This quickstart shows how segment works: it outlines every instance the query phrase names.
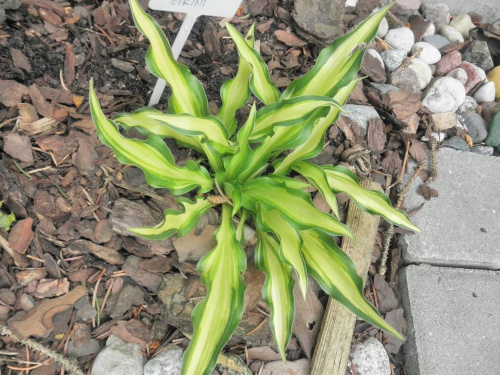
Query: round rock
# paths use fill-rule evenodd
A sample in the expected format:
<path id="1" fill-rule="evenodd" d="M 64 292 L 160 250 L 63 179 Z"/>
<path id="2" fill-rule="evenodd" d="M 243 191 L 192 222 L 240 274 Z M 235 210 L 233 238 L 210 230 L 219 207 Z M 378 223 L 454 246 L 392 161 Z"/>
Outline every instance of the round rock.
<path id="1" fill-rule="evenodd" d="M 442 77 L 435 81 L 427 93 L 422 102 L 422 105 L 434 113 L 455 112 L 464 101 L 466 95 L 464 87 L 460 81 L 450 77 Z"/>
<path id="2" fill-rule="evenodd" d="M 455 50 L 448 53 L 443 56 L 436 64 L 436 70 L 435 72 L 436 76 L 440 76 L 444 75 L 448 73 L 454 69 L 459 67 L 462 61 L 461 53 Z"/>
<path id="3" fill-rule="evenodd" d="M 417 75 L 414 70 L 410 69 L 406 69 L 400 68 L 391 74 L 390 84 L 395 86 L 405 91 L 412 93 L 420 93 L 420 88 L 421 84 L 419 79 Z"/>
<path id="4" fill-rule="evenodd" d="M 418 50 L 422 50 L 418 56 L 418 57 L 424 61 L 428 64 L 434 64 L 438 62 L 441 58 L 441 54 L 438 49 L 431 44 L 426 42 L 416 42 L 413 46 L 410 53 L 415 54 Z"/>
<path id="5" fill-rule="evenodd" d="M 437 24 L 448 24 L 450 17 L 450 13 L 449 8 L 446 4 L 442 3 L 436 3 L 427 1 L 422 6 L 422 11 L 424 18 L 433 22 Z"/>
<path id="6" fill-rule="evenodd" d="M 357 344 L 352 353 L 352 361 L 356 369 L 356 373 L 360 375 L 386 375 L 391 374 L 390 362 L 386 351 L 381 342 L 374 338 L 370 338 L 362 343 Z"/>
<path id="7" fill-rule="evenodd" d="M 460 32 L 454 28 L 448 25 L 441 25 L 438 29 L 438 33 L 447 39 L 451 42 L 458 42 L 462 43 L 464 42 L 464 38 Z"/>
<path id="8" fill-rule="evenodd" d="M 490 102 L 495 100 L 495 83 L 493 82 L 488 82 L 484 84 L 474 93 L 473 98 L 480 104 L 481 104 L 485 102 Z"/>
<path id="9" fill-rule="evenodd" d="M 392 10 L 395 14 L 406 15 L 411 13 L 419 9 L 421 4 L 421 0 L 400 0 L 393 6 Z"/>
<path id="10" fill-rule="evenodd" d="M 417 77 L 419 81 L 421 90 L 425 89 L 425 88 L 429 83 L 432 78 L 432 73 L 431 69 L 427 63 L 423 60 L 419 58 L 415 58 L 408 67 L 409 69 L 413 70 Z"/>
<path id="11" fill-rule="evenodd" d="M 469 62 L 478 66 L 484 70 L 487 71 L 491 70 L 494 66 L 494 64 L 487 43 L 484 41 L 479 41 L 477 40 L 472 42 L 465 52 L 463 56 L 463 60 Z"/>
<path id="12" fill-rule="evenodd" d="M 472 23 L 471 17 L 467 14 L 463 14 L 455 17 L 449 24 L 450 27 L 452 27 L 458 31 L 459 31 L 463 38 L 468 39 L 469 37 L 470 30 L 476 26 Z"/>
<path id="13" fill-rule="evenodd" d="M 467 74 L 465 70 L 461 68 L 458 68 L 454 69 L 445 75 L 448 77 L 454 78 L 461 82 L 464 86 L 468 79 L 468 78 Z"/>
<path id="14" fill-rule="evenodd" d="M 385 36 L 385 40 L 392 48 L 403 50 L 407 53 L 409 53 L 414 43 L 414 36 L 413 32 L 409 29 L 405 27 L 399 27 L 401 28 L 396 28 L 388 31 L 387 35 Z"/>
<path id="15" fill-rule="evenodd" d="M 384 51 L 381 53 L 381 57 L 385 65 L 390 72 L 392 72 L 396 70 L 402 63 L 407 56 L 407 52 L 405 50 L 397 49 L 391 49 Z"/>
<path id="16" fill-rule="evenodd" d="M 489 80 L 495 83 L 496 91 L 496 99 L 500 99 L 500 66 L 497 66 L 489 72 L 487 77 L 488 79 Z"/>
<path id="17" fill-rule="evenodd" d="M 470 96 L 466 96 L 464 101 L 459 107 L 456 113 L 463 116 L 465 113 L 470 112 L 476 112 L 477 108 L 478 108 L 478 104 L 474 98 Z"/>
<path id="18" fill-rule="evenodd" d="M 438 50 L 447 45 L 451 42 L 443 36 L 441 35 L 436 34 L 434 35 L 429 35 L 422 38 L 422 41 L 431 44 L 438 49 Z"/>
<path id="19" fill-rule="evenodd" d="M 163 351 L 158 355 L 152 359 L 148 361 L 144 367 L 144 374 L 149 375 L 177 375 L 181 374 L 183 350 L 177 346 L 173 346 Z"/>
<path id="20" fill-rule="evenodd" d="M 494 153 L 494 147 L 488 146 L 477 145 L 472 148 L 472 152 L 483 155 L 488 156 L 492 156 Z"/>
<path id="21" fill-rule="evenodd" d="M 462 62 L 460 66 L 467 74 L 468 79 L 464 86 L 467 93 L 473 89 L 477 85 L 482 82 L 486 79 L 486 75 L 484 70 L 475 65 L 468 62 Z"/>
<path id="22" fill-rule="evenodd" d="M 386 35 L 389 29 L 389 25 L 387 19 L 385 18 L 383 18 L 379 25 L 377 33 L 377 36 L 380 38 L 384 38 Z"/>
<path id="23" fill-rule="evenodd" d="M 488 125 L 484 119 L 478 113 L 472 112 L 467 112 L 462 115 L 463 123 L 468 127 L 469 134 L 472 139 L 474 143 L 479 143 L 485 140 L 488 134 Z"/>
<path id="24" fill-rule="evenodd" d="M 143 375 L 144 358 L 141 353 L 141 347 L 137 344 L 128 343 L 122 340 L 115 335 L 111 335 L 107 341 L 106 347 L 97 355 L 92 368 L 92 375 L 121 375 L 125 374 L 130 375 Z"/>
<path id="25" fill-rule="evenodd" d="M 451 148 L 462 151 L 470 151 L 470 149 L 466 142 L 461 138 L 457 136 L 454 136 L 450 138 L 443 141 L 442 144 L 443 146 Z"/>

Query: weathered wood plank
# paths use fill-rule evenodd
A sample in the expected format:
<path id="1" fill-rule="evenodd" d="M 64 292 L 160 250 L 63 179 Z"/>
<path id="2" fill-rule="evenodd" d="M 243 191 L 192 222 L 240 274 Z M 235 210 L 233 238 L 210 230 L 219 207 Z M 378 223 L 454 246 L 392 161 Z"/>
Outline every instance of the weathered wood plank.
<path id="1" fill-rule="evenodd" d="M 341 304 L 330 297 L 327 306 L 311 366 L 311 375 L 345 375 L 350 352 L 350 346 L 356 319 L 356 315 L 352 313 Z M 363 212 L 351 201 L 347 218 L 347 225 L 351 230 L 359 243 L 347 238 L 343 238 L 342 248 L 352 259 L 360 276 L 365 279 L 369 268 L 373 247 L 377 232 L 379 222 L 379 218 Z M 369 179 L 362 182 L 364 188 L 380 190 L 380 186 Z"/>

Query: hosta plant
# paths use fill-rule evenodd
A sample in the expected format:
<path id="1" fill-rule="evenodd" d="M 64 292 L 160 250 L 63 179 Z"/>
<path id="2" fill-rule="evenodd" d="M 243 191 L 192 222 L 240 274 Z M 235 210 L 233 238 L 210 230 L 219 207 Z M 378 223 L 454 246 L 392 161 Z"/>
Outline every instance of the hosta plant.
<path id="1" fill-rule="evenodd" d="M 400 338 L 400 334 L 384 321 L 372 305 L 363 297 L 363 283 L 350 259 L 336 244 L 332 236 L 352 236 L 351 230 L 339 221 L 335 193 L 346 192 L 363 211 L 384 217 L 388 222 L 412 230 L 417 230 L 404 212 L 394 209 L 385 194 L 362 189 L 355 174 L 340 166 L 318 166 L 307 161 L 319 154 L 323 147 L 325 132 L 338 117 L 344 103 L 355 86 L 366 44 L 375 36 L 378 25 L 391 5 L 381 9 L 321 52 L 313 69 L 280 92 L 272 82 L 265 63 L 253 47 L 254 26 L 243 37 L 230 23 L 225 27 L 237 47 L 240 60 L 236 76 L 223 84 L 221 90 L 222 104 L 216 116 L 210 115 L 203 86 L 187 68 L 174 60 L 170 46 L 159 25 L 142 9 L 136 0 L 129 2 L 137 29 L 149 39 L 150 47 L 146 55 L 147 66 L 154 75 L 167 81 L 172 92 L 166 113 L 149 107 L 119 115 L 112 121 L 103 115 L 91 81 L 90 86 L 90 109 L 100 140 L 114 151 L 118 162 L 142 168 L 149 186 L 170 190 L 175 195 L 192 193 L 177 200 L 180 210 L 166 209 L 164 220 L 154 227 L 130 228 L 131 232 L 148 239 L 164 239 L 173 235 L 182 236 L 195 227 L 201 216 L 214 207 L 221 212 L 220 225 L 216 233 L 217 246 L 199 261 L 197 269 L 206 288 L 206 297 L 197 305 L 192 314 L 194 329 L 191 342 L 184 355 L 182 373 L 192 375 L 209 374 L 215 365 L 219 354 L 242 318 L 245 286 L 243 278 L 247 262 L 242 242 L 244 224 L 252 226 L 258 238 L 254 256 L 256 267 L 267 275 L 262 294 L 270 309 L 270 324 L 276 346 L 284 360 L 294 315 L 294 272 L 301 292 L 306 295 L 308 274 L 314 277 L 324 290 L 364 320 Z M 200 157 L 181 166 L 177 166 L 164 138 L 173 138 L 182 146 L 193 149 Z M 333 212 L 328 214 L 317 211 L 305 189 L 312 185 L 324 197 Z M 245 122 L 239 123 L 234 113 L 249 102 L 252 95 L 255 99 Z M 134 128 L 148 138 L 143 140 L 124 137 L 118 128 Z M 290 177 L 301 175 L 301 180 Z"/>

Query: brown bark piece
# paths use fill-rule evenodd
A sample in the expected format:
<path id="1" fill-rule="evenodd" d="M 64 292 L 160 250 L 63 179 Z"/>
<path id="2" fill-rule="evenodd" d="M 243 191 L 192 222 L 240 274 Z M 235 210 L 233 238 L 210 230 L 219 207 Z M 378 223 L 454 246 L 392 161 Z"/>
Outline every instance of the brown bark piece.
<path id="1" fill-rule="evenodd" d="M 32 84 L 29 89 L 29 94 L 32 100 L 34 105 L 41 116 L 51 118 L 53 113 L 53 109 L 51 105 L 47 102 L 36 84 Z"/>
<path id="2" fill-rule="evenodd" d="M 10 132 L 3 135 L 4 141 L 4 147 L 3 151 L 10 156 L 19 160 L 33 165 L 34 161 L 30 140 L 28 136 L 24 136 L 14 132 Z"/>
<path id="3" fill-rule="evenodd" d="M 75 62 L 76 58 L 73 49 L 73 45 L 69 43 L 66 43 L 66 53 L 64 67 L 64 75 L 66 82 L 67 86 L 71 86 L 74 81 L 75 77 Z"/>
<path id="4" fill-rule="evenodd" d="M 276 38 L 280 41 L 291 47 L 301 47 L 306 45 L 307 43 L 296 35 L 285 31 L 283 30 L 276 30 L 275 33 Z"/>
<path id="5" fill-rule="evenodd" d="M 32 71 L 31 66 L 27 58 L 23 53 L 22 51 L 14 48 L 11 48 L 11 54 L 13 61 L 15 67 L 22 69 L 29 73 Z"/>
<path id="6" fill-rule="evenodd" d="M 379 118 L 374 118 L 369 120 L 367 133 L 367 137 L 368 147 L 374 152 L 381 151 L 385 148 L 386 138 L 385 129 L 383 121 Z"/>
<path id="7" fill-rule="evenodd" d="M 43 301 L 34 308 L 21 319 L 13 319 L 9 321 L 8 326 L 14 333 L 18 339 L 23 339 L 29 336 L 46 337 L 51 333 L 54 328 L 52 321 L 52 317 L 57 313 L 64 311 L 72 307 L 75 302 L 86 294 L 87 290 L 82 286 L 78 286 L 67 294 L 58 298 L 45 300 Z"/>
<path id="8" fill-rule="evenodd" d="M 67 248 L 69 252 L 73 255 L 79 255 L 84 254 L 91 253 L 100 258 L 111 264 L 118 265 L 123 264 L 125 261 L 124 257 L 117 251 L 113 249 L 95 244 L 93 242 L 85 240 L 75 240 L 70 243 Z"/>
<path id="9" fill-rule="evenodd" d="M 27 250 L 34 236 L 34 231 L 33 233 L 32 226 L 35 220 L 32 218 L 27 218 L 17 222 L 13 227 L 9 234 L 8 239 L 10 247 L 20 253 L 24 254 Z"/>
<path id="10" fill-rule="evenodd" d="M 17 281 L 20 286 L 24 286 L 28 285 L 31 281 L 44 279 L 43 278 L 47 276 L 47 272 L 45 268 L 38 268 L 34 269 L 28 269 L 18 272 L 15 276 Z"/>
<path id="11" fill-rule="evenodd" d="M 183 237 L 173 238 L 173 244 L 179 256 L 179 261 L 183 262 L 187 260 L 199 260 L 212 249 L 216 246 L 217 243 L 213 235 L 218 226 L 207 224 L 199 234 L 197 235 L 196 231 L 193 231 Z"/>
<path id="12" fill-rule="evenodd" d="M 20 103 L 23 96 L 28 94 L 29 91 L 27 87 L 13 80 L 0 80 L 0 103 L 4 104 L 7 107 L 12 107 Z"/>
<path id="13" fill-rule="evenodd" d="M 68 279 L 65 278 L 60 280 L 41 280 L 38 284 L 35 292 L 33 295 L 37 298 L 41 298 L 39 299 L 50 297 L 60 296 L 68 293 L 70 285 Z"/>
<path id="14" fill-rule="evenodd" d="M 135 343 L 140 345 L 144 349 L 148 346 L 151 340 L 151 335 L 149 329 L 142 324 L 139 320 L 131 320 L 129 321 L 119 321 L 116 326 L 111 328 L 111 333 L 119 337 L 124 341 L 130 343 Z"/>
<path id="15" fill-rule="evenodd" d="M 172 267 L 173 262 L 173 258 L 155 256 L 151 259 L 143 260 L 139 262 L 139 267 L 149 272 L 156 273 L 165 273 L 169 271 Z"/>

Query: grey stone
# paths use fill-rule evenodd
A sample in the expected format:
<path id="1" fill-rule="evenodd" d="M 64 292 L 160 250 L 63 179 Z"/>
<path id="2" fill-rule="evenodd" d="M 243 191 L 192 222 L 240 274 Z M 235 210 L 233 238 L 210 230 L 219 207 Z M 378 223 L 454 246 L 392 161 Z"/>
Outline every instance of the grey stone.
<path id="1" fill-rule="evenodd" d="M 385 41 L 393 48 L 403 50 L 407 53 L 409 53 L 415 41 L 413 32 L 409 28 L 403 27 L 399 27 L 401 28 L 397 28 L 389 30 L 385 37 Z"/>
<path id="2" fill-rule="evenodd" d="M 494 147 L 488 146 L 477 145 L 472 148 L 472 152 L 482 155 L 491 156 L 494 154 Z"/>
<path id="3" fill-rule="evenodd" d="M 420 262 L 441 265 L 464 267 L 476 267 L 486 269 L 500 269 L 500 253 L 497 246 L 500 242 L 500 199 L 500 186 L 497 173 L 500 169 L 500 158 L 488 157 L 470 152 L 462 152 L 447 148 L 442 148 L 436 153 L 439 177 L 430 185 L 439 192 L 439 197 L 426 201 L 419 192 L 420 184 L 418 179 L 411 187 L 405 201 L 406 207 L 410 210 L 424 203 L 423 207 L 412 218 L 412 222 L 421 229 L 421 233 L 406 235 L 402 237 L 403 258 L 406 263 Z"/>
<path id="4" fill-rule="evenodd" d="M 461 138 L 457 136 L 454 136 L 450 138 L 443 141 L 442 144 L 444 147 L 448 147 L 456 150 L 463 151 L 470 151 L 470 149 L 466 142 Z"/>
<path id="5" fill-rule="evenodd" d="M 390 84 L 400 88 L 402 90 L 412 93 L 420 93 L 420 89 L 421 85 L 420 80 L 415 71 L 411 69 L 400 68 L 391 74 Z"/>
<path id="6" fill-rule="evenodd" d="M 441 25 L 438 29 L 438 33 L 447 39 L 451 42 L 458 42 L 462 43 L 464 42 L 464 38 L 460 32 L 454 28 L 448 25 Z"/>
<path id="7" fill-rule="evenodd" d="M 410 14 L 420 8 L 421 2 L 420 0 L 400 0 L 393 6 L 392 11 L 396 14 L 405 15 Z"/>
<path id="8" fill-rule="evenodd" d="M 147 362 L 144 367 L 144 375 L 181 375 L 183 349 L 177 346 L 172 346 L 162 351 L 156 356 Z"/>
<path id="9" fill-rule="evenodd" d="M 464 86 L 468 79 L 467 73 L 464 69 L 460 68 L 456 68 L 446 74 L 446 77 L 450 77 L 460 81 Z"/>
<path id="10" fill-rule="evenodd" d="M 136 70 L 133 64 L 129 62 L 121 60 L 116 58 L 112 58 L 111 60 L 111 64 L 116 68 L 124 72 L 129 73 L 130 73 Z"/>
<path id="11" fill-rule="evenodd" d="M 380 118 L 379 114 L 373 107 L 369 106 L 347 104 L 343 107 L 346 111 L 346 113 L 341 114 L 345 117 L 349 118 L 358 124 L 360 129 L 360 134 L 363 138 L 366 134 L 369 121 L 374 118 Z"/>
<path id="12" fill-rule="evenodd" d="M 381 314 L 385 314 L 390 311 L 396 309 L 398 306 L 398 301 L 395 296 L 393 291 L 387 282 L 384 277 L 379 274 L 375 274 L 374 279 L 374 283 L 373 285 L 377 292 L 377 296 L 379 304 L 378 303 L 378 308 Z"/>
<path id="13" fill-rule="evenodd" d="M 467 14 L 463 14 L 456 16 L 449 24 L 449 26 L 454 28 L 455 29 L 460 32 L 464 39 L 468 39 L 469 37 L 470 30 L 475 27 L 473 23 L 472 22 L 471 17 Z"/>
<path id="14" fill-rule="evenodd" d="M 108 338 L 106 346 L 97 356 L 94 362 L 91 373 L 93 375 L 143 375 L 144 359 L 141 353 L 141 347 L 137 344 L 128 343 L 113 335 L 112 335 Z"/>
<path id="15" fill-rule="evenodd" d="M 21 0 L 0 0 L 0 9 L 17 9 L 21 6 L 22 2 Z"/>
<path id="16" fill-rule="evenodd" d="M 90 339 L 87 343 L 79 347 L 75 346 L 71 340 L 68 344 L 67 351 L 67 355 L 70 357 L 78 358 L 83 356 L 95 354 L 100 352 L 101 348 L 98 340 L 94 339 Z"/>
<path id="17" fill-rule="evenodd" d="M 0 8 L 0 25 L 4 24 L 3 23 L 6 19 L 6 14 L 4 9 Z"/>
<path id="18" fill-rule="evenodd" d="M 415 54 L 418 50 L 422 50 L 418 56 L 418 57 L 428 64 L 434 64 L 438 62 L 441 58 L 441 54 L 437 48 L 431 44 L 426 42 L 418 42 L 413 45 L 411 51 L 411 55 Z"/>
<path id="19" fill-rule="evenodd" d="M 473 98 L 480 104 L 487 102 L 491 102 L 495 100 L 495 83 L 493 82 L 487 82 L 484 84 L 474 93 Z"/>
<path id="20" fill-rule="evenodd" d="M 467 112 L 462 115 L 463 123 L 467 126 L 469 134 L 472 139 L 474 143 L 479 143 L 485 140 L 488 134 L 488 125 L 484 119 L 478 113 L 472 112 Z"/>
<path id="21" fill-rule="evenodd" d="M 500 336 L 494 327 L 500 327 L 500 310 L 497 305 L 500 298 L 500 273 L 491 271 L 434 267 L 427 265 L 416 266 L 412 265 L 399 270 L 399 284 L 402 291 L 403 306 L 408 324 L 408 335 L 405 347 L 406 368 L 408 375 L 443 375 L 500 374 L 500 362 L 498 358 L 498 348 L 500 348 Z M 479 158 L 493 159 L 470 154 Z"/>
<path id="22" fill-rule="evenodd" d="M 87 296 L 84 296 L 74 303 L 74 307 L 76 311 L 75 318 L 75 322 L 86 322 L 96 317 L 97 313 L 96 308 L 91 306 Z"/>
<path id="23" fill-rule="evenodd" d="M 302 36 L 307 39 L 318 43 L 324 45 L 328 44 L 338 37 L 344 34 L 344 28 L 342 18 L 344 11 L 344 6 L 337 2 L 309 0 L 297 0 L 295 3 L 295 10 L 294 19 L 298 26 L 297 32 Z"/>
<path id="24" fill-rule="evenodd" d="M 277 361 L 267 362 L 260 373 L 262 375 L 279 375 L 302 374 L 306 374 L 310 373 L 310 363 L 308 359 L 301 359 L 294 361 L 287 361 L 286 363 L 282 361 Z"/>
<path id="25" fill-rule="evenodd" d="M 381 342 L 374 338 L 370 338 L 365 341 L 357 344 L 351 354 L 352 358 L 352 362 L 358 375 L 390 375 L 391 373 L 390 361 L 385 349 Z"/>
<path id="26" fill-rule="evenodd" d="M 492 23 L 500 18 L 500 2 L 496 1 L 486 0 L 440 0 L 441 3 L 445 3 L 449 8 L 451 15 L 457 15 L 472 12 L 479 13 L 483 18 L 482 23 Z M 433 3 L 436 1 L 434 0 L 423 0 L 422 2 L 426 4 Z"/>
<path id="27" fill-rule="evenodd" d="M 451 42 L 443 36 L 441 35 L 436 34 L 434 35 L 429 35 L 422 38 L 422 41 L 431 44 L 438 49 L 438 50 L 447 45 Z"/>
<path id="28" fill-rule="evenodd" d="M 485 41 L 474 40 L 470 45 L 462 56 L 462 60 L 469 62 L 478 66 L 484 70 L 487 71 L 493 68 L 494 64 L 487 44 Z"/>
<path id="29" fill-rule="evenodd" d="M 451 77 L 442 77 L 434 82 L 424 98 L 421 105 L 427 108 L 434 113 L 451 112 L 455 112 L 465 99 L 465 88 L 461 82 Z"/>
<path id="30" fill-rule="evenodd" d="M 115 304 L 107 304 L 106 309 L 109 313 L 112 318 L 118 318 L 122 316 L 127 310 L 133 306 L 138 306 L 144 303 L 144 299 L 145 293 L 140 287 L 127 284 L 124 285 L 117 298 Z M 110 306 L 108 310 L 108 305 Z"/>
<path id="31" fill-rule="evenodd" d="M 448 24 L 450 17 L 450 13 L 449 9 L 447 5 L 443 3 L 437 3 L 433 2 L 427 2 L 422 5 L 422 11 L 424 18 L 433 22 L 437 24 Z"/>
<path id="32" fill-rule="evenodd" d="M 420 58 L 414 58 L 408 67 L 408 69 L 412 70 L 416 75 L 419 81 L 421 91 L 425 88 L 430 82 L 432 78 L 432 71 L 428 63 Z"/>
<path id="33" fill-rule="evenodd" d="M 386 84 L 371 83 L 372 86 L 374 87 L 383 95 L 391 91 L 400 91 L 402 90 L 392 85 Z"/>
<path id="34" fill-rule="evenodd" d="M 473 97 L 469 96 L 466 96 L 464 101 L 459 107 L 456 113 L 463 116 L 465 113 L 470 112 L 475 112 L 477 109 L 479 105 L 478 104 Z"/>
<path id="35" fill-rule="evenodd" d="M 383 61 L 385 65 L 390 72 L 395 71 L 402 63 L 407 56 L 407 52 L 403 50 L 399 49 L 391 49 L 384 51 L 380 54 Z"/>
<path id="36" fill-rule="evenodd" d="M 380 23 L 378 28 L 377 35 L 380 38 L 384 38 L 386 35 L 389 29 L 389 27 L 387 19 L 384 17 Z"/>

